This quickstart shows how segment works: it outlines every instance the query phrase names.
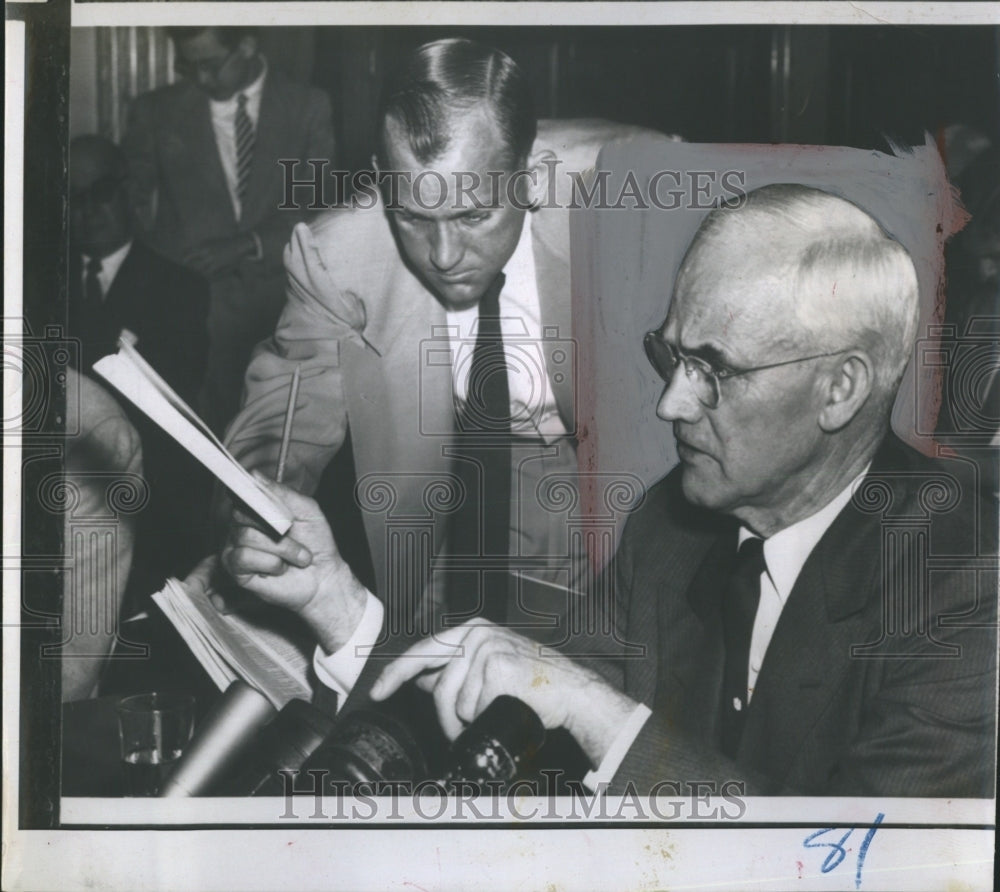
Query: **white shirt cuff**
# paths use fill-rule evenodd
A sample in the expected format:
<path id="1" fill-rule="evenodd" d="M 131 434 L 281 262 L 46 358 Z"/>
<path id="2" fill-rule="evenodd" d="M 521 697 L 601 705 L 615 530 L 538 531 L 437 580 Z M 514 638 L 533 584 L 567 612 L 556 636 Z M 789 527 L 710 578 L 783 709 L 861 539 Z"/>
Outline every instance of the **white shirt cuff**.
<path id="1" fill-rule="evenodd" d="M 591 791 L 599 792 L 610 783 L 642 728 L 651 714 L 651 710 L 644 704 L 639 704 L 623 725 L 598 768 L 587 773 L 582 781 Z"/>
<path id="2" fill-rule="evenodd" d="M 339 649 L 331 654 L 327 654 L 317 645 L 313 658 L 313 667 L 318 680 L 324 685 L 338 693 L 338 711 L 346 700 L 362 671 L 372 647 L 377 641 L 381 631 L 384 612 L 383 604 L 368 591 L 364 614 L 349 640 Z"/>

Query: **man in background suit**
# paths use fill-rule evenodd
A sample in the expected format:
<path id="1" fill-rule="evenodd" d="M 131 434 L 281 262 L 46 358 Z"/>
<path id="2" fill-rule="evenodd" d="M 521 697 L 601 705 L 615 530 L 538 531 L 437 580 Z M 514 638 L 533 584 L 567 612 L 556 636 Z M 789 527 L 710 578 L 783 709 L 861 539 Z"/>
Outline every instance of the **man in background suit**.
<path id="1" fill-rule="evenodd" d="M 211 345 L 203 409 L 210 424 L 221 432 L 238 408 L 243 376 L 253 344 L 271 334 L 283 303 L 285 285 L 280 256 L 293 225 L 304 217 L 301 209 L 282 210 L 286 172 L 277 159 L 332 159 L 334 149 L 329 101 L 321 90 L 289 82 L 280 72 L 269 69 L 251 28 L 171 28 L 180 82 L 137 97 L 132 105 L 124 147 L 131 163 L 134 197 L 146 240 L 160 251 L 210 278 L 212 291 L 208 325 Z"/>
<path id="2" fill-rule="evenodd" d="M 89 370 L 97 359 L 117 350 L 117 339 L 123 327 L 137 336 L 140 352 L 185 401 L 193 401 L 203 381 L 207 352 L 208 282 L 201 276 L 165 258 L 134 239 L 134 224 L 128 204 L 129 166 L 121 150 L 104 137 L 88 135 L 75 138 L 70 145 L 70 201 L 72 264 L 69 311 L 71 333 L 82 340 L 84 366 Z"/>
<path id="3" fill-rule="evenodd" d="M 530 82 L 513 60 L 495 49 L 457 38 L 423 45 L 408 58 L 386 88 L 378 166 L 383 177 L 382 200 L 330 213 L 295 231 L 285 257 L 289 280 L 287 304 L 273 339 L 260 345 L 247 372 L 245 405 L 226 435 L 227 445 L 244 466 L 272 476 L 279 451 L 291 375 L 299 365 L 302 377 L 284 481 L 300 491 L 312 494 L 331 459 L 353 448 L 363 518 L 351 513 L 353 492 L 330 507 L 332 515 L 363 525 L 374 574 L 366 581 L 389 606 L 394 625 L 410 623 L 419 609 L 428 624 L 445 616 L 487 612 L 501 620 L 508 614 L 508 568 L 567 587 L 578 582 L 586 555 L 570 537 L 569 511 L 575 500 L 558 501 L 577 481 L 574 375 L 569 264 L 569 205 L 572 199 L 571 173 L 591 168 L 602 145 L 636 130 L 600 122 L 535 122 Z M 489 559 L 485 574 L 442 571 L 441 555 Z M 412 518 L 411 535 L 396 536 L 400 518 Z M 503 388 L 495 410 L 486 404 Z"/>
<path id="4" fill-rule="evenodd" d="M 314 502 L 272 483 L 297 516 L 290 533 L 276 544 L 246 522 L 222 556 L 230 570 L 284 561 L 286 573 L 238 577 L 250 589 L 299 612 L 317 635 L 319 678 L 332 678 L 344 693 L 383 700 L 409 679 L 432 693 L 443 730 L 453 739 L 499 695 L 517 696 L 533 708 L 547 727 L 568 729 L 594 766 L 585 783 L 618 791 L 678 792 L 672 784 L 742 782 L 750 795 L 990 797 L 995 778 L 996 583 L 982 586 L 977 560 L 996 552 L 995 516 L 956 462 L 946 467 L 910 451 L 889 433 L 889 413 L 914 343 L 918 316 L 916 269 L 906 251 L 857 206 L 827 193 L 799 185 L 773 185 L 751 192 L 742 205 L 709 213 L 682 262 L 666 322 L 645 338 L 647 355 L 666 385 L 656 413 L 672 424 L 681 462 L 648 496 L 626 527 L 613 575 L 615 636 L 579 642 L 591 663 L 543 655 L 535 642 L 479 619 L 419 642 L 388 665 L 358 656 L 378 636 L 383 612 L 341 561 Z"/>
<path id="5" fill-rule="evenodd" d="M 80 339 L 83 370 L 89 373 L 95 361 L 117 350 L 117 338 L 124 328 L 137 337 L 137 349 L 186 403 L 194 401 L 203 383 L 208 349 L 206 321 L 208 309 L 208 284 L 204 277 L 160 255 L 133 238 L 134 226 L 128 199 L 130 169 L 120 148 L 103 137 L 90 135 L 74 138 L 70 147 L 71 270 L 68 313 L 70 335 Z M 141 436 L 144 458 L 144 475 L 150 488 L 151 501 L 139 519 L 132 589 L 141 596 L 157 589 L 165 576 L 185 573 L 207 546 L 205 523 L 207 481 L 201 466 L 141 413 L 130 408 L 126 411 Z"/>

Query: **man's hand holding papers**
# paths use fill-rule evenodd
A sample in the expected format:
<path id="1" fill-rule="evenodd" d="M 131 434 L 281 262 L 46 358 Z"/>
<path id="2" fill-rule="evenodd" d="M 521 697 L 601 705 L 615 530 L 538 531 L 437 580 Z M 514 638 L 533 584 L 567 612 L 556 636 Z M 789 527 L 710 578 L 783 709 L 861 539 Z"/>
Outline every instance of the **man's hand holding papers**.
<path id="1" fill-rule="evenodd" d="M 239 508 L 234 509 L 228 538 L 221 555 L 223 564 L 240 587 L 251 592 L 268 603 L 288 608 L 296 613 L 309 625 L 322 649 L 331 654 L 346 643 L 363 616 L 367 592 L 340 556 L 325 518 L 315 501 L 255 472 L 255 479 L 294 515 L 291 529 L 279 539 L 261 529 L 259 521 Z"/>

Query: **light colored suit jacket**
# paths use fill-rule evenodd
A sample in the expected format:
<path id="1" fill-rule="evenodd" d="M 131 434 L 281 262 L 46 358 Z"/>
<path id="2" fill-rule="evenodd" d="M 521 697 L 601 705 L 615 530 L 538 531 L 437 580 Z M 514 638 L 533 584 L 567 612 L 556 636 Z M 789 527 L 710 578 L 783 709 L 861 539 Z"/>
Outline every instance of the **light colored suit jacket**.
<path id="1" fill-rule="evenodd" d="M 303 492 L 311 492 L 350 428 L 359 484 L 357 489 L 379 593 L 422 585 L 405 561 L 420 560 L 441 550 L 448 511 L 454 506 L 448 447 L 454 432 L 452 369 L 443 307 L 405 265 L 383 208 L 337 210 L 295 230 L 285 258 L 289 278 L 287 302 L 273 338 L 258 346 L 247 372 L 244 406 L 227 433 L 227 445 L 245 466 L 274 474 L 291 378 L 295 366 L 301 364 L 302 378 L 285 481 Z M 583 172 L 593 165 L 601 145 L 636 131 L 599 121 L 541 123 L 534 151 L 550 150 L 558 160 L 555 203 L 530 212 L 543 333 L 542 351 L 562 420 L 571 438 L 575 436 L 575 395 L 565 347 L 572 334 L 568 205 L 573 195 L 569 171 Z"/>

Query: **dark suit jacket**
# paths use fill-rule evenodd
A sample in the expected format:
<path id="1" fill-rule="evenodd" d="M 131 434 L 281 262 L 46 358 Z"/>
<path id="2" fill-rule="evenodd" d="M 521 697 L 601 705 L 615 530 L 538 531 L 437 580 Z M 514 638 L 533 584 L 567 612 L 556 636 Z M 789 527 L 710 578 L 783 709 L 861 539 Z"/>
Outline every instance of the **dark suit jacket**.
<path id="1" fill-rule="evenodd" d="M 780 617 L 759 675 L 737 759 L 727 760 L 719 750 L 723 645 L 717 597 L 693 597 L 710 575 L 735 552 L 735 523 L 692 508 L 682 497 L 678 470 L 651 489 L 644 505 L 629 519 L 616 562 L 617 625 L 621 639 L 646 649 L 643 657 L 599 661 L 605 673 L 654 711 L 618 771 L 612 788 L 652 788 L 658 781 L 743 780 L 748 794 L 959 797 L 990 797 L 994 781 L 996 572 L 975 567 L 997 553 L 995 507 L 984 504 L 964 462 L 935 463 L 890 438 L 877 455 L 871 472 L 809 556 Z"/>
<path id="2" fill-rule="evenodd" d="M 206 323 L 208 308 L 208 284 L 204 278 L 171 261 L 137 241 L 133 243 L 105 297 L 100 319 L 86 318 L 83 305 L 82 264 L 78 254 L 71 261 L 69 328 L 71 336 L 82 339 L 83 364 L 88 371 L 96 360 L 117 350 L 117 337 L 124 327 L 138 335 L 138 350 L 185 401 L 192 402 L 200 387 L 206 366 L 208 342 Z"/>
<path id="3" fill-rule="evenodd" d="M 85 316 L 82 291 L 82 267 L 78 255 L 71 260 L 69 321 L 70 335 L 81 339 L 83 368 L 89 372 L 96 360 L 115 351 L 118 334 L 125 327 L 138 336 L 138 351 L 189 405 L 195 401 L 205 374 L 208 346 L 206 320 L 209 298 L 207 280 L 160 255 L 137 241 L 126 256 L 104 299 L 102 316 L 97 320 Z M 129 584 L 129 610 L 141 603 L 141 599 L 161 586 L 165 575 L 183 575 L 207 549 L 207 501 L 210 479 L 202 467 L 144 415 L 129 405 L 124 410 L 140 435 L 143 453 L 143 473 L 150 490 L 150 501 L 137 520 L 135 559 Z"/>
<path id="4" fill-rule="evenodd" d="M 212 424 L 221 429 L 238 407 L 242 378 L 253 346 L 272 332 L 284 301 L 282 253 L 294 225 L 304 219 L 312 197 L 307 189 L 294 193 L 300 207 L 285 209 L 285 172 L 278 159 L 332 159 L 334 148 L 329 99 L 322 90 L 292 82 L 271 68 L 266 76 L 261 98 L 250 178 L 239 220 L 234 213 L 213 130 L 209 98 L 187 80 L 138 96 L 132 103 L 123 148 L 128 156 L 134 203 L 148 243 L 180 263 L 191 249 L 208 241 L 254 232 L 262 243 L 263 259 L 242 261 L 235 270 L 213 278 L 209 328 L 212 344 L 208 374 L 207 413 Z M 298 178 L 310 178 L 313 168 L 302 163 Z"/>
<path id="5" fill-rule="evenodd" d="M 282 252 L 294 224 L 303 218 L 310 196 L 307 190 L 296 193 L 301 209 L 278 209 L 284 200 L 284 171 L 277 159 L 332 159 L 334 150 L 330 105 L 326 94 L 319 89 L 292 82 L 274 69 L 268 71 L 262 92 L 250 178 L 240 219 L 234 214 L 213 131 L 209 99 L 193 83 L 182 81 L 136 97 L 132 105 L 123 147 L 128 154 L 136 204 L 148 224 L 150 237 L 167 255 L 177 257 L 208 240 L 254 230 L 262 240 L 265 258 L 262 265 L 267 273 L 282 273 Z M 313 169 L 303 165 L 302 177 Z"/>
<path id="6" fill-rule="evenodd" d="M 870 472 L 807 559 L 774 631 L 756 686 L 736 760 L 725 758 L 719 745 L 724 651 L 717 596 L 736 548 L 736 521 L 692 507 L 681 493 L 679 468 L 653 487 L 628 522 L 616 558 L 607 570 L 614 607 L 615 639 L 578 637 L 565 649 L 653 711 L 613 778 L 610 793 L 654 791 L 658 783 L 743 781 L 746 795 L 991 797 L 994 787 L 996 684 L 996 508 L 963 461 L 933 462 L 890 437 L 877 455 Z M 391 638 L 371 655 L 341 714 L 369 707 L 369 689 L 387 663 L 413 640 Z M 401 711 L 417 726 L 434 721 L 415 713 L 404 688 L 385 708 Z M 318 686 L 315 703 L 333 713 L 338 699 L 333 692 Z M 420 706 L 426 714 L 434 711 L 429 699 Z"/>

